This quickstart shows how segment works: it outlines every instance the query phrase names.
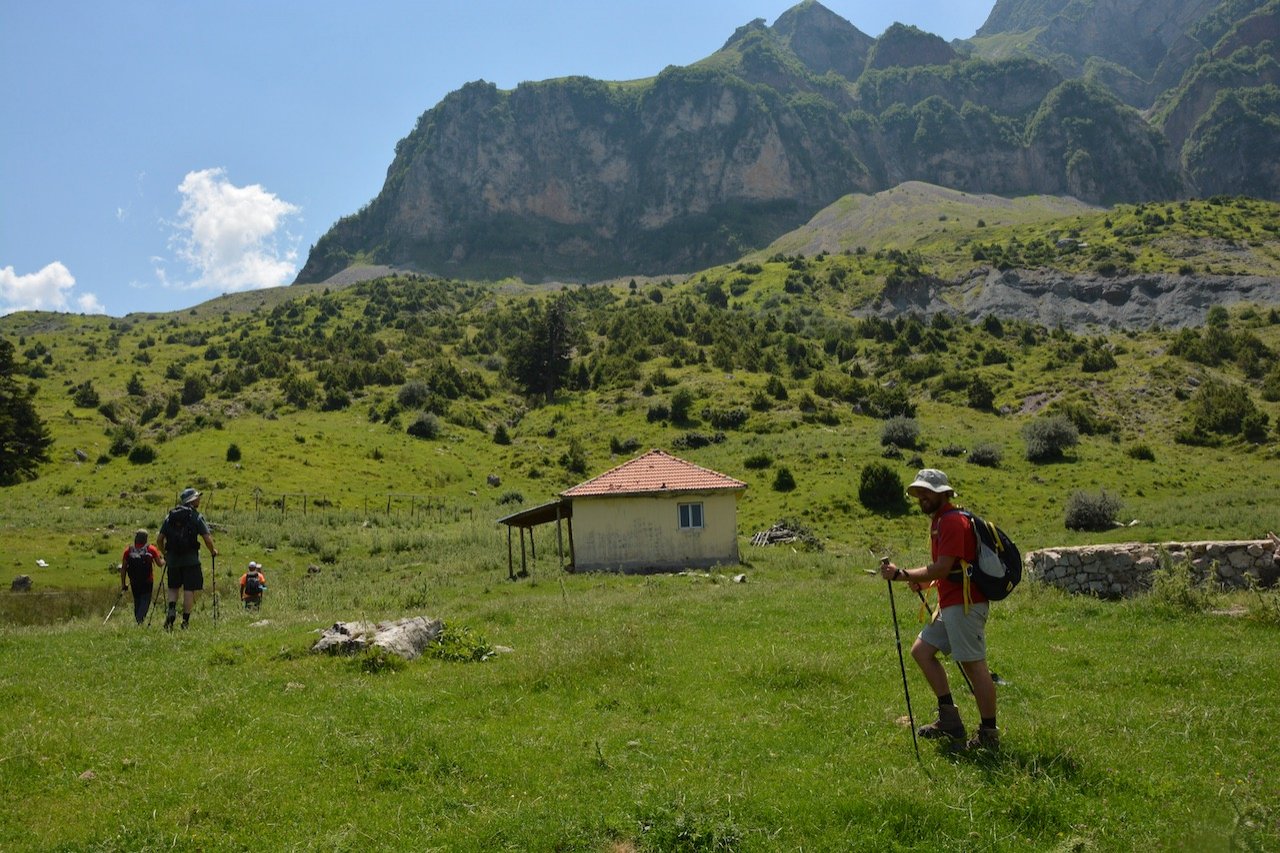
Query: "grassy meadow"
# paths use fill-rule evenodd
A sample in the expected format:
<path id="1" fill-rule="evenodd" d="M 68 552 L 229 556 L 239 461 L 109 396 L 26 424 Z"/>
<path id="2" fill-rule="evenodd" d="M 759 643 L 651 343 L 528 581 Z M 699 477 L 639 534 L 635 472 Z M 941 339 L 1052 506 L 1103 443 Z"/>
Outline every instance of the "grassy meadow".
<path id="1" fill-rule="evenodd" d="M 1029 581 L 995 610 L 988 634 L 999 687 L 1003 751 L 985 759 L 912 749 L 886 585 L 863 574 L 883 555 L 917 566 L 928 557 L 927 521 L 908 505 L 868 506 L 860 480 L 874 463 L 906 484 L 919 466 L 946 469 L 966 506 L 999 522 L 1024 550 L 1091 543 L 1255 539 L 1280 528 L 1274 485 L 1280 461 L 1280 315 L 1274 305 L 1236 306 L 1191 329 L 1048 329 L 1009 319 L 856 318 L 888 277 L 962 267 L 978 253 L 1012 263 L 1052 256 L 1064 232 L 1103 249 L 1072 261 L 1175 272 L 1183 265 L 1273 275 L 1278 205 L 1216 200 L 1079 213 L 1056 225 L 965 207 L 929 217 L 925 242 L 882 251 L 767 256 L 686 278 L 561 288 L 395 277 L 339 288 L 312 286 L 225 296 L 183 312 L 110 318 L 22 312 L 0 320 L 53 444 L 36 477 L 0 489 L 0 565 L 33 581 L 30 593 L 0 592 L 0 849 L 7 850 L 1045 850 L 1267 850 L 1280 848 L 1280 681 L 1274 677 L 1280 605 L 1275 589 L 1228 593 L 1193 588 L 1172 572 L 1145 598 L 1118 602 L 1069 597 Z M 509 582 L 507 529 L 494 523 L 655 446 L 749 483 L 737 513 L 742 565 L 686 574 L 627 576 L 560 572 L 553 526 L 537 529 L 530 578 Z M 118 592 L 117 560 L 138 526 L 154 531 L 184 486 L 200 487 L 221 557 L 189 631 L 134 627 L 128 596 L 104 623 Z M 328 658 L 309 653 L 318 631 L 336 622 L 420 615 L 442 618 L 456 656 Z M 577 336 L 562 385 L 549 401 L 518 380 L 519 345 L 566 304 Z M 1076 492 L 1119 499 L 1118 524 L 1098 532 L 1067 528 L 1065 511 Z M 1052 461 L 1028 459 L 1027 429 L 1050 417 L 1069 420 L 1079 439 Z M 269 587 L 261 613 L 243 612 L 232 589 L 249 559 L 263 562 Z M 751 535 L 783 520 L 809 531 L 820 548 L 750 547 Z M 917 607 L 900 586 L 895 600 L 904 645 L 918 628 Z M 915 721 L 931 719 L 932 697 L 908 660 Z M 885 441 L 891 425 L 911 433 L 903 444 Z M 964 228 L 945 250 L 928 246 Z"/>
<path id="2" fill-rule="evenodd" d="M 374 557 L 306 576 L 266 563 L 270 587 L 262 611 L 249 615 L 223 594 L 216 623 L 206 594 L 186 632 L 136 628 L 125 605 L 104 625 L 100 613 L 43 626 L 7 627 L 0 636 L 1 791 L 0 848 L 11 850 L 846 850 L 971 849 L 994 850 L 1271 850 L 1280 838 L 1276 739 L 1280 688 L 1273 678 L 1277 600 L 1211 597 L 1191 605 L 1185 588 L 1123 603 L 1074 598 L 1029 583 L 998 608 L 989 628 L 992 665 L 1005 683 L 998 689 L 1005 748 L 995 757 L 952 756 L 923 741 L 918 764 L 912 749 L 885 585 L 860 571 L 871 561 L 834 553 L 798 553 L 786 547 L 748 548 L 743 567 L 681 576 L 564 575 L 542 556 L 529 580 L 511 584 L 495 564 L 488 523 L 457 521 L 399 534 L 417 540 L 404 561 Z M 406 613 L 435 614 L 470 644 L 499 650 L 484 662 L 316 656 L 307 651 L 318 630 L 338 619 L 383 618 Z M 900 586 L 895 598 L 904 642 L 917 628 L 917 610 Z M 932 709 L 923 680 L 910 671 L 914 715 L 923 722 Z M 1234 602 L 1246 615 L 1219 615 Z M 972 725 L 972 704 L 959 698 Z"/>

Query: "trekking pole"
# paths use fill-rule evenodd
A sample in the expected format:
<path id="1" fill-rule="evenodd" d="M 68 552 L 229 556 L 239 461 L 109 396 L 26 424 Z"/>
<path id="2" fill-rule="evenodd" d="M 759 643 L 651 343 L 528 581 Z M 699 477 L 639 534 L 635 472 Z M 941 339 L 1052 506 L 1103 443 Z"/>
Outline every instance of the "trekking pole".
<path id="1" fill-rule="evenodd" d="M 219 596 L 217 590 L 216 553 L 211 555 L 211 562 L 213 578 L 212 596 L 213 598 L 213 621 L 216 629 L 219 619 Z"/>
<path id="2" fill-rule="evenodd" d="M 896 606 L 892 580 L 886 579 L 891 607 L 891 614 L 894 630 L 898 656 L 909 722 L 915 753 L 918 763 L 922 763 L 911 704 L 903 654 L 901 644 L 899 625 L 896 613 Z M 889 563 L 888 557 L 882 559 L 882 564 Z"/>
<path id="3" fill-rule="evenodd" d="M 160 599 L 163 595 L 165 588 L 165 578 L 167 571 L 167 560 L 162 568 L 159 585 L 153 592 L 150 605 L 148 609 L 147 623 L 147 627 L 150 627 L 152 618 Z"/>
<path id="4" fill-rule="evenodd" d="M 114 604 L 110 609 L 103 623 L 105 625 L 109 620 L 122 599 L 124 590 L 120 589 Z"/>
<path id="5" fill-rule="evenodd" d="M 971 695 L 975 695 L 973 686 L 962 664 L 952 658 L 962 675 Z M 925 609 L 929 613 L 931 622 L 936 617 L 922 591 L 917 588 L 916 593 Z"/>

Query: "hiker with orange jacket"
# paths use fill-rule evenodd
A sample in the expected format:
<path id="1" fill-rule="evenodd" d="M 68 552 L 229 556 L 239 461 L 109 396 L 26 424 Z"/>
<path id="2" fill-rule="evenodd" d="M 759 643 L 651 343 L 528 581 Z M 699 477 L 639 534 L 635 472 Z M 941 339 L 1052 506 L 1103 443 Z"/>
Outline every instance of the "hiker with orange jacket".
<path id="1" fill-rule="evenodd" d="M 239 579 L 239 584 L 241 599 L 246 610 L 258 610 L 266 587 L 265 575 L 262 571 L 262 565 L 254 561 L 250 561 L 247 570 Z"/>

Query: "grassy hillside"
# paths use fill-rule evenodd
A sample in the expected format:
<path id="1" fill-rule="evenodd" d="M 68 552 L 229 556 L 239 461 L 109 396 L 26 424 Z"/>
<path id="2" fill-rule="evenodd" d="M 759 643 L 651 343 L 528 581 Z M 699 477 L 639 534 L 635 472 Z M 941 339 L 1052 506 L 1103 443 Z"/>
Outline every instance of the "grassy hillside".
<path id="1" fill-rule="evenodd" d="M 223 297 L 182 312 L 114 318 L 22 313 L 0 319 L 55 442 L 38 479 L 5 489 L 5 548 L 12 569 L 55 587 L 92 585 L 123 545 L 119 531 L 156 524 L 179 490 L 190 483 L 207 491 L 210 513 L 322 510 L 361 518 L 434 509 L 491 519 L 536 502 L 651 447 L 662 447 L 751 484 L 739 510 L 742 537 L 787 517 L 806 523 L 833 549 L 908 548 L 920 541 L 911 512 L 871 510 L 858 501 L 861 470 L 882 458 L 905 482 L 921 464 L 950 469 L 973 508 L 1000 516 L 1028 547 L 1122 538 L 1165 539 L 1258 535 L 1280 526 L 1273 507 L 1255 498 L 1268 490 L 1280 416 L 1280 325 L 1273 305 L 1219 312 L 1204 329 L 1087 335 L 990 318 L 983 322 L 855 319 L 849 313 L 874 298 L 886 280 L 959 263 L 965 237 L 945 245 L 927 234 L 914 244 L 936 248 L 773 256 L 714 269 L 687 279 L 562 289 L 452 282 L 415 276 L 380 279 L 336 289 L 308 286 Z M 1112 240 L 1140 264 L 1172 266 L 1203 245 L 1233 246 L 1239 271 L 1266 272 L 1277 256 L 1277 207 L 1244 200 L 1212 200 L 1178 207 L 1167 217 L 1124 207 L 1042 224 L 990 222 L 987 247 L 1020 247 L 1024 261 L 1046 234 L 1071 233 L 1096 246 Z M 562 299 L 577 343 L 553 402 L 528 393 L 514 375 L 512 353 Z M 1064 528 L 1063 503 L 1077 489 L 1119 495 L 1128 528 L 1085 535 Z M 1027 425 L 1055 414 L 1069 418 L 1082 437 L 1061 462 L 1040 465 L 1025 459 Z M 887 418 L 912 419 L 915 445 L 884 459 Z M 358 560 L 359 555 L 295 549 L 298 562 Z M 967 454 L 979 446 L 1000 456 L 995 466 L 972 464 Z M 797 483 L 792 491 L 773 488 L 783 467 Z M 681 395 L 688 400 L 683 422 L 670 412 Z M 1224 424 L 1208 416 L 1226 404 Z M 494 551 L 506 551 L 495 528 Z"/>

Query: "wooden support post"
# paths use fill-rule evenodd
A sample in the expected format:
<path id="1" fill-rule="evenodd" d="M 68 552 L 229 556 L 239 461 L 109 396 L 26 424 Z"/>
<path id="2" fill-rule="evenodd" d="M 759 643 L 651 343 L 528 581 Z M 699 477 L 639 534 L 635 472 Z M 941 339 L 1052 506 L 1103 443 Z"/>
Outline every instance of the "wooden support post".
<path id="1" fill-rule="evenodd" d="M 556 524 L 558 564 L 560 571 L 564 571 L 564 557 L 563 540 L 561 520 L 561 505 L 557 502 L 556 509 Z"/>
<path id="2" fill-rule="evenodd" d="M 509 577 L 510 581 L 515 579 L 515 575 L 513 567 L 512 529 L 510 525 L 508 525 L 507 546 L 508 544 L 508 557 Z"/>

